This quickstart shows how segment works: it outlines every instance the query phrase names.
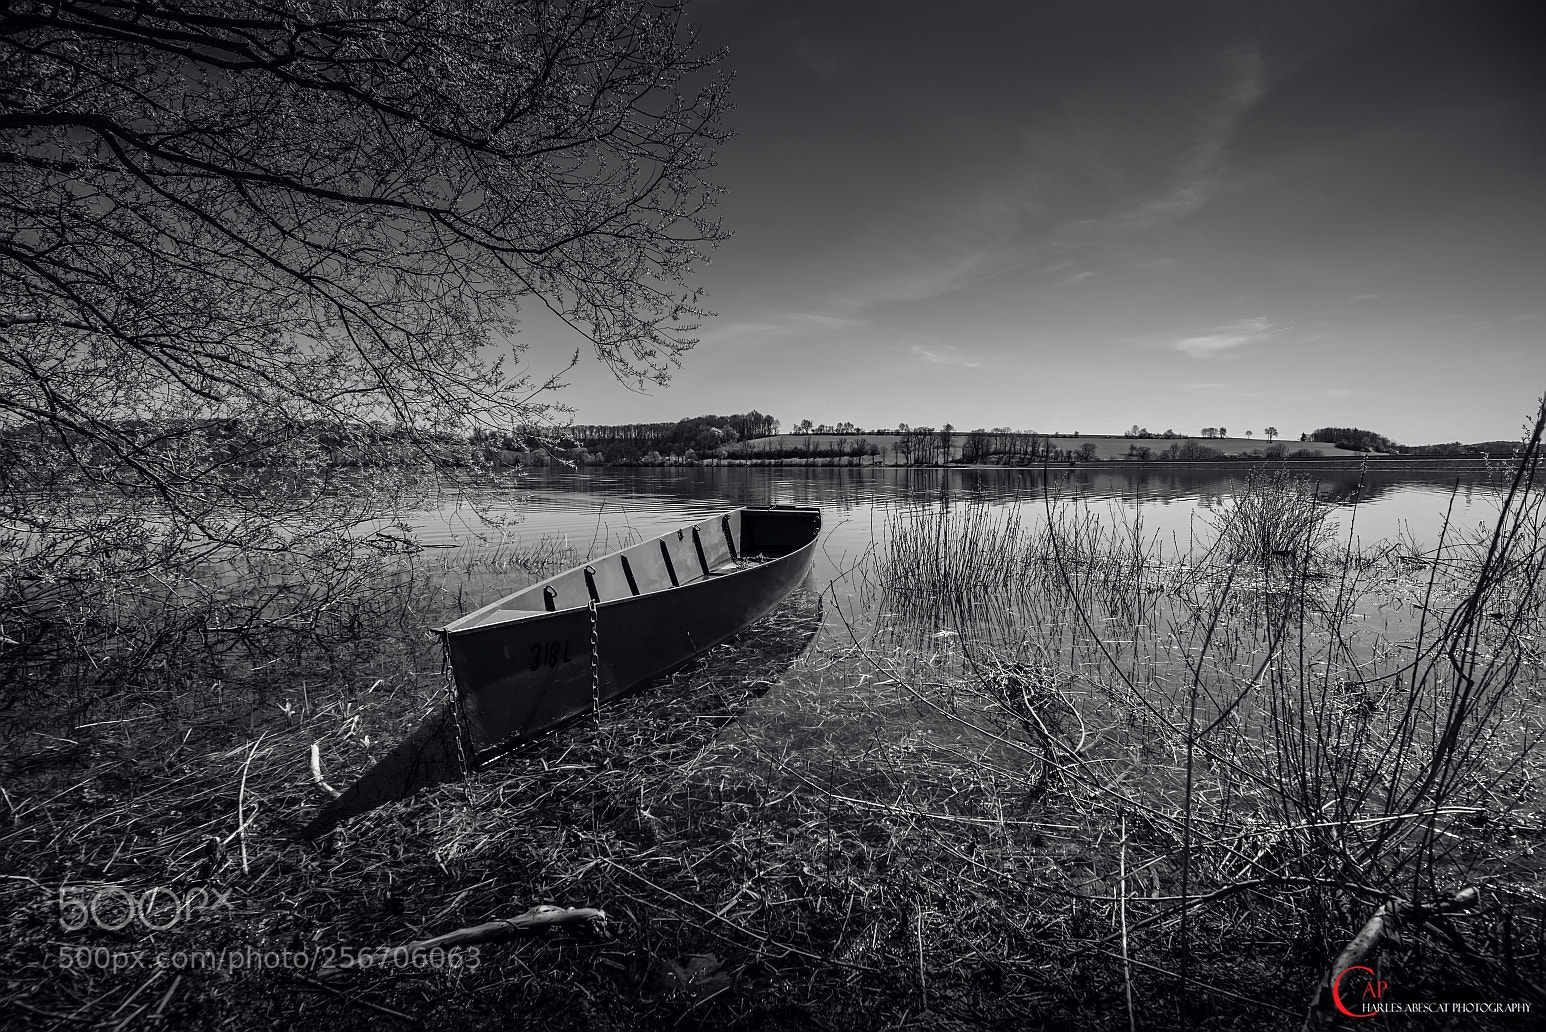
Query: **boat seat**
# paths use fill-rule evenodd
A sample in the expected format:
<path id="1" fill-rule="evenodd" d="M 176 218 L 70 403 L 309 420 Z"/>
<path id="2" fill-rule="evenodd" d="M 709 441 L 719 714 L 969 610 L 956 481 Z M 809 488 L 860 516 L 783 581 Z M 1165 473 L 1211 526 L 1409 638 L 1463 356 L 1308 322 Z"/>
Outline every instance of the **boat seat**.
<path id="1" fill-rule="evenodd" d="M 660 539 L 660 547 L 664 554 L 669 556 L 671 572 L 677 585 L 689 583 L 702 578 L 705 572 L 701 565 L 692 539 L 680 530 L 666 535 Z"/>
<path id="2" fill-rule="evenodd" d="M 724 531 L 717 520 L 709 524 L 693 527 L 691 533 L 694 549 L 698 557 L 700 565 L 705 575 L 712 575 L 723 568 L 727 562 L 733 562 L 735 557 L 730 548 Z"/>
<path id="3" fill-rule="evenodd" d="M 625 551 L 622 557 L 632 578 L 630 589 L 637 588 L 637 593 L 642 595 L 671 588 L 672 584 L 667 574 L 663 557 L 657 541 L 652 540 L 632 547 Z"/>
<path id="4" fill-rule="evenodd" d="M 631 597 L 636 593 L 628 582 L 620 558 L 609 558 L 584 568 L 587 575 L 587 594 L 593 590 L 598 602 L 604 602 Z"/>

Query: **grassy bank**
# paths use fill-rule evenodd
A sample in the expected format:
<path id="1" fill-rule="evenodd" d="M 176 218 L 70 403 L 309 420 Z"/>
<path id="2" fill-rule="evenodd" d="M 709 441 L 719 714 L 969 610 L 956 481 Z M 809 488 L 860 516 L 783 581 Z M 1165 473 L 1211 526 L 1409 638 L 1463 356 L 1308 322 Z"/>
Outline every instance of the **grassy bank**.
<path id="1" fill-rule="evenodd" d="M 294 836 L 328 794 L 318 780 L 341 787 L 431 709 L 445 683 L 428 626 L 577 557 L 510 552 L 454 567 L 424 555 L 391 568 L 278 663 L 246 661 L 221 681 L 138 674 L 136 689 L 59 706 L 13 711 L 0 826 L 7 1020 L 24 1027 L 498 1027 L 574 1029 L 1295 1028 L 1328 965 L 1380 907 L 1399 900 L 1431 908 L 1474 886 L 1481 900 L 1455 916 L 1409 917 L 1406 937 L 1367 956 L 1402 1001 L 1532 1003 L 1542 1011 L 1541 783 L 1540 574 L 1545 557 L 1538 497 L 1522 479 L 1494 535 L 1414 553 L 1389 547 L 1360 554 L 1326 534 L 1306 486 L 1281 478 L 1254 482 L 1197 549 L 1051 501 L 1045 526 L 984 506 L 896 511 L 882 546 L 851 571 L 852 592 L 794 596 L 767 622 L 585 725 L 475 775 L 357 819 L 315 845 Z M 401 945 L 543 905 L 603 908 L 609 919 L 321 979 L 315 970 L 106 969 L 96 961 L 251 949 L 337 961 L 348 952 Z M 1528 1017 L 1403 1017 L 1394 1027 L 1529 1028 Z M 146 922 L 103 886 L 159 895 Z M 79 899 L 106 900 L 92 921 L 76 921 Z M 179 912 L 170 896 L 213 903 Z"/>

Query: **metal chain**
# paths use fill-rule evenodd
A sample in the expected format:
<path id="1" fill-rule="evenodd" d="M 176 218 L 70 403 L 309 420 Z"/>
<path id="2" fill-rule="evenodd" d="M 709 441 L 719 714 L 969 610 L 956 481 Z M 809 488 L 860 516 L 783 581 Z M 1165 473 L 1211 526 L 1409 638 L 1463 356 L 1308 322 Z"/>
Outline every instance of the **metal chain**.
<path id="1" fill-rule="evenodd" d="M 460 699 L 455 681 L 450 655 L 448 641 L 442 635 L 442 661 L 447 703 L 453 721 L 456 744 L 464 785 L 469 782 L 471 768 L 465 748 L 466 731 Z"/>
<path id="2" fill-rule="evenodd" d="M 598 617 L 598 601 L 592 598 L 589 603 L 590 625 L 590 658 L 591 690 L 594 717 L 599 728 L 600 724 L 600 712 L 601 702 L 600 695 L 598 633 L 597 629 Z"/>

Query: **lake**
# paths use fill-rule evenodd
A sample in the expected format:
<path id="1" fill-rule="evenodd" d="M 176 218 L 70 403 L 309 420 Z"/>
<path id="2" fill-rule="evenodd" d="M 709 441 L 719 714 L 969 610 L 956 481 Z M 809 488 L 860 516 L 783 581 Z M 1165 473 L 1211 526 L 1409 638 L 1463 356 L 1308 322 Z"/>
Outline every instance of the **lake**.
<path id="1" fill-rule="evenodd" d="M 848 717 L 876 706 L 876 684 L 924 683 L 1003 663 L 1040 664 L 1066 678 L 1065 693 L 1091 721 L 1120 722 L 1110 696 L 1119 682 L 1155 701 L 1186 689 L 1204 653 L 1209 667 L 1195 678 L 1224 699 L 1259 675 L 1273 609 L 1284 601 L 1262 569 L 1241 568 L 1238 581 L 1166 579 L 1185 563 L 1134 579 L 1108 578 L 1096 563 L 1074 571 L 1065 585 L 1079 601 L 1075 607 L 1055 577 L 1030 575 L 1020 588 L 983 593 L 936 582 L 898 590 L 897 567 L 884 562 L 889 536 L 946 509 L 1043 525 L 1049 498 L 1071 501 L 1112 526 L 1141 523 L 1145 540 L 1159 539 L 1169 557 L 1182 559 L 1191 544 L 1211 542 L 1213 524 L 1262 467 L 1147 468 L 1090 466 L 1060 470 L 777 467 L 532 470 L 513 484 L 471 490 L 415 515 L 410 523 L 424 543 L 446 549 L 448 571 L 460 566 L 454 556 L 562 538 L 577 562 L 742 504 L 820 505 L 824 514 L 822 538 L 807 585 L 782 610 L 786 625 L 802 624 L 801 648 L 762 663 L 755 680 L 779 685 L 740 713 L 734 738 L 768 755 L 837 762 L 864 733 L 946 740 L 960 731 L 937 713 L 905 707 L 870 725 Z M 1474 540 L 1493 525 L 1512 470 L 1292 470 L 1326 507 L 1338 537 L 1372 553 L 1385 544 L 1409 560 L 1459 538 Z M 1453 584 L 1431 595 L 1432 563 L 1389 559 L 1326 574 L 1301 586 L 1314 626 L 1298 628 L 1319 674 L 1328 683 L 1400 666 L 1431 612 L 1454 602 Z M 524 586 L 507 573 L 469 584 L 468 608 Z M 1112 753 L 1138 765 L 1148 738 L 1139 735 Z M 733 681 L 742 673 L 709 662 L 700 678 Z M 1226 615 L 1219 633 L 1199 640 L 1211 611 Z M 726 653 L 755 650 L 759 629 Z M 1169 767 L 1150 788 L 1157 793 L 1171 789 Z M 1261 716 L 1245 705 L 1235 715 L 1242 725 Z M 1252 731 L 1253 748 L 1271 737 Z"/>
<path id="2" fill-rule="evenodd" d="M 477 489 L 411 516 L 408 521 L 425 545 L 477 549 L 560 537 L 583 557 L 596 555 L 739 505 L 776 503 L 820 506 L 824 513 L 823 543 L 813 568 L 813 587 L 824 589 L 873 544 L 883 544 L 888 519 L 975 499 L 993 507 L 1018 508 L 1026 518 L 1040 519 L 1048 496 L 1083 501 L 1104 518 L 1130 525 L 1139 516 L 1147 536 L 1158 534 L 1168 546 L 1207 537 L 1211 513 L 1234 498 L 1260 467 L 1216 466 L 1145 468 L 1087 466 L 1043 473 L 1037 470 L 784 467 L 650 467 L 583 470 L 531 469 L 512 485 Z M 1419 551 L 1435 548 L 1448 515 L 1452 528 L 1473 531 L 1492 524 L 1509 471 L 1478 468 L 1463 470 L 1346 470 L 1296 471 L 1334 511 L 1332 520 L 1345 540 L 1350 533 L 1361 546 L 1400 541 Z"/>

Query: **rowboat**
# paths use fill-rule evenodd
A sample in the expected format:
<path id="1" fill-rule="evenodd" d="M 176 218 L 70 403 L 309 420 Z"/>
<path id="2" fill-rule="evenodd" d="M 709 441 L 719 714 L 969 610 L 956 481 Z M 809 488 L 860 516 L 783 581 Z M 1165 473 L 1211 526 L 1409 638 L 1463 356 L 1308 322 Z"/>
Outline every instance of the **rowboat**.
<path id="1" fill-rule="evenodd" d="M 807 575 L 820 529 L 820 509 L 776 506 L 740 508 L 600 558 L 489 604 L 439 629 L 454 673 L 466 754 L 474 767 L 578 717 L 653 678 L 672 671 L 767 614 Z"/>
<path id="2" fill-rule="evenodd" d="M 325 807 L 303 832 L 307 838 L 321 834 L 348 817 L 473 769 L 582 717 L 644 683 L 675 670 L 769 613 L 808 575 L 821 525 L 820 510 L 806 506 L 742 507 L 602 557 L 497 600 L 438 629 L 455 683 L 454 698 Z"/>

